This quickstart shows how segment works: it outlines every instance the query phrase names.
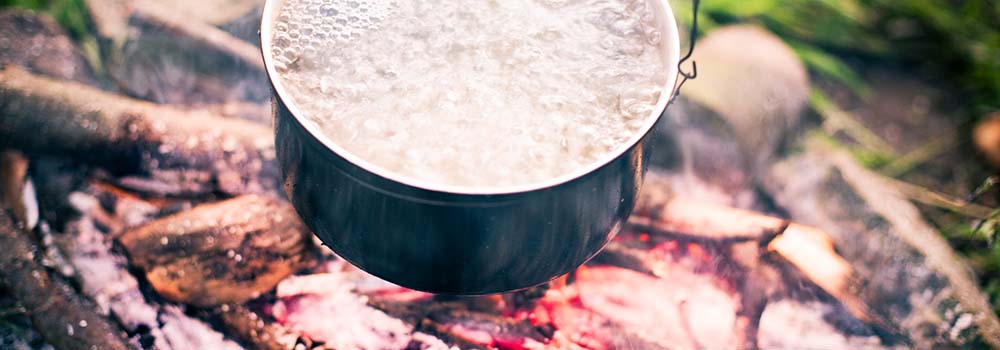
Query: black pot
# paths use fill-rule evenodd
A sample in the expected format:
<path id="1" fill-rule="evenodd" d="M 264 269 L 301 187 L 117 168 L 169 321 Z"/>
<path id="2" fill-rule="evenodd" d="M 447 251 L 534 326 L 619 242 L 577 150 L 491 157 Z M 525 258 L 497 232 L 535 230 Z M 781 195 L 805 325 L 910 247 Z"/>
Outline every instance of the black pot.
<path id="1" fill-rule="evenodd" d="M 316 125 L 301 116 L 278 77 L 270 53 L 272 23 L 283 0 L 267 0 L 261 26 L 261 41 L 266 69 L 273 87 L 277 153 L 287 195 L 306 224 L 337 254 L 371 274 L 408 288 L 436 293 L 472 295 L 510 291 L 538 285 L 573 270 L 598 253 L 619 231 L 629 216 L 641 186 L 648 156 L 648 139 L 657 118 L 651 118 L 641 133 L 605 160 L 571 175 L 557 178 L 537 186 L 499 189 L 475 189 L 432 186 L 385 171 L 345 151 L 323 135 Z M 653 2 L 658 8 L 668 63 L 679 60 L 679 40 L 674 17 L 666 0 Z M 672 93 L 677 71 L 670 71 L 663 91 Z M 662 114 L 672 94 L 663 92 L 657 106 Z"/>

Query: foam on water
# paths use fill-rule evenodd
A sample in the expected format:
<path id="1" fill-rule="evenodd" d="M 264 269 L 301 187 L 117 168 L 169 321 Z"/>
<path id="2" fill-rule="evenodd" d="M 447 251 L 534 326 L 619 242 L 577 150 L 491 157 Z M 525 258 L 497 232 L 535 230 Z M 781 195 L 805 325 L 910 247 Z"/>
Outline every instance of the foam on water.
<path id="1" fill-rule="evenodd" d="M 317 123 L 330 139 L 351 153 L 388 170 L 431 183 L 455 186 L 506 186 L 531 184 L 564 175 L 600 160 L 635 135 L 653 114 L 668 72 L 652 7 L 642 0 L 287 0 L 276 21 L 271 52 L 281 79 L 305 117 Z"/>

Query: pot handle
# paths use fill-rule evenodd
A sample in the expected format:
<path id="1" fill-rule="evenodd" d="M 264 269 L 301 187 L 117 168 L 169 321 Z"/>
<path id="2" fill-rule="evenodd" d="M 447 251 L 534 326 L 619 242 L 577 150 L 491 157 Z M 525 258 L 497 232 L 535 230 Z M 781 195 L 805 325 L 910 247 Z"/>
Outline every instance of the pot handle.
<path id="1" fill-rule="evenodd" d="M 690 32 L 689 47 L 688 52 L 678 61 L 678 73 L 681 77 L 680 82 L 674 88 L 673 93 L 668 104 L 672 104 L 675 99 L 679 96 L 681 87 L 689 80 L 697 78 L 697 68 L 696 61 L 691 60 L 692 69 L 690 73 L 683 70 L 683 64 L 691 58 L 694 49 L 698 34 L 698 17 L 700 2 L 700 0 L 693 0 L 693 18 Z"/>

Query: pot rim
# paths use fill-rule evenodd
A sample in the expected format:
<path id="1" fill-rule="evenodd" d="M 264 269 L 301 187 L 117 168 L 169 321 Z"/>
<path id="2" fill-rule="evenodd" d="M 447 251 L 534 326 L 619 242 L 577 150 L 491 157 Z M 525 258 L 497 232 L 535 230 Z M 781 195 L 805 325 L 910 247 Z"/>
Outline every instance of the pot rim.
<path id="1" fill-rule="evenodd" d="M 657 14 L 665 43 L 662 47 L 666 51 L 667 79 L 661 91 L 670 93 L 661 93 L 654 110 L 655 116 L 648 118 L 642 127 L 627 141 L 601 159 L 567 174 L 541 181 L 526 184 L 509 186 L 458 186 L 435 183 L 410 177 L 384 168 L 349 152 L 324 134 L 316 123 L 306 118 L 299 117 L 304 115 L 284 87 L 271 56 L 272 25 L 282 4 L 288 0 L 266 0 L 262 14 L 260 29 L 260 45 L 266 73 L 277 98 L 281 101 L 299 124 L 328 151 L 371 174 L 400 185 L 426 191 L 457 195 L 486 196 L 519 194 L 550 189 L 583 177 L 613 162 L 641 142 L 662 117 L 675 92 L 680 60 L 680 40 L 675 16 L 667 0 L 647 0 L 661 6 Z"/>

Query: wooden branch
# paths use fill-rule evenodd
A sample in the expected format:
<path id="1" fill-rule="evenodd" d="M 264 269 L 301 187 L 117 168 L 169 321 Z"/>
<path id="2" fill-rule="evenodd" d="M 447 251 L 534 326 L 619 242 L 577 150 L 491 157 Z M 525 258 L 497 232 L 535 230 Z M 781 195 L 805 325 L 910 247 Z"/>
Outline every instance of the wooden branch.
<path id="1" fill-rule="evenodd" d="M 43 78 L 11 67 L 0 71 L 0 147 L 14 147 L 25 151 L 77 156 L 99 162 L 116 170 L 135 171 L 154 180 L 172 184 L 168 189 L 184 193 L 156 193 L 163 195 L 203 194 L 217 191 L 228 194 L 272 192 L 278 188 L 278 173 L 274 158 L 273 133 L 269 128 L 250 122 L 221 117 L 207 112 L 187 111 L 157 105 L 112 94 L 86 85 Z"/>
<path id="2" fill-rule="evenodd" d="M 171 300 L 199 306 L 212 306 L 228 303 L 239 303 L 254 298 L 271 289 L 279 282 L 312 261 L 311 233 L 299 219 L 291 205 L 273 198 L 254 195 L 246 195 L 221 202 L 201 205 L 181 213 L 153 221 L 125 233 L 118 239 L 130 254 L 130 262 L 144 271 L 149 282 L 159 294 Z"/>
<path id="3" fill-rule="evenodd" d="M 94 349 L 123 350 L 129 348 L 121 330 L 99 314 L 95 305 L 90 301 L 77 295 L 69 285 L 60 279 L 54 278 L 35 260 L 35 256 L 40 253 L 24 231 L 16 226 L 12 218 L 6 212 L 6 208 L 0 212 L 0 241 L 0 281 L 0 286 L 11 292 L 27 310 L 37 331 L 43 336 L 46 341 L 58 349 L 76 349 L 85 350 Z"/>

